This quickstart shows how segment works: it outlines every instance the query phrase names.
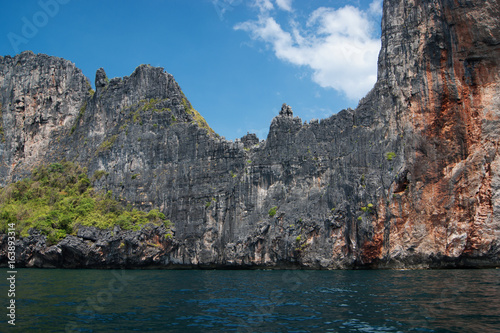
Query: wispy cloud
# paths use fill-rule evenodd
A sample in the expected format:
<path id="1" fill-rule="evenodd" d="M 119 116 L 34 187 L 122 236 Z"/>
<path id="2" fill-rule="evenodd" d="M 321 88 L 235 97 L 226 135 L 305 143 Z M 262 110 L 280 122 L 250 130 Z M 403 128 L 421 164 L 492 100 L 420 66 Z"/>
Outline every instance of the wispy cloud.
<path id="1" fill-rule="evenodd" d="M 254 0 L 254 6 L 258 8 L 259 9 L 261 13 L 266 13 L 271 10 L 275 8 L 270 0 Z"/>
<path id="2" fill-rule="evenodd" d="M 383 7 L 383 1 L 381 0 L 375 0 L 370 4 L 369 9 L 369 13 L 375 16 L 380 16 L 382 15 Z"/>
<path id="3" fill-rule="evenodd" d="M 248 32 L 252 39 L 262 41 L 271 46 L 276 57 L 292 64 L 310 67 L 313 71 L 312 80 L 324 88 L 332 88 L 343 93 L 350 99 L 355 100 L 364 96 L 373 86 L 376 80 L 377 60 L 380 47 L 380 40 L 374 34 L 377 16 L 381 14 L 381 0 L 374 0 L 367 11 L 363 11 L 352 6 L 347 6 L 337 9 L 325 7 L 321 7 L 312 12 L 306 22 L 300 23 L 290 17 L 290 27 L 286 31 L 273 15 L 274 7 L 270 0 L 256 0 L 255 4 L 259 9 L 259 14 L 256 20 L 251 20 L 237 24 L 234 28 Z M 292 2 L 288 0 L 276 0 L 277 7 L 284 10 L 292 11 Z"/>
<path id="4" fill-rule="evenodd" d="M 279 8 L 286 11 L 292 11 L 292 0 L 276 0 L 276 3 Z"/>

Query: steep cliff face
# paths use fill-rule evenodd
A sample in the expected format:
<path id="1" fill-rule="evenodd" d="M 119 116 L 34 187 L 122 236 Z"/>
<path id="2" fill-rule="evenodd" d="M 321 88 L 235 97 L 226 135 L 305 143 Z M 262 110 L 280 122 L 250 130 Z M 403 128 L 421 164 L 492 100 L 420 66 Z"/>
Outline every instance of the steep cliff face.
<path id="1" fill-rule="evenodd" d="M 0 121 L 1 132 L 0 145 L 0 186 L 26 175 L 34 165 L 47 158 L 47 151 L 51 150 L 55 141 L 72 126 L 80 108 L 87 96 L 90 85 L 79 69 L 73 64 L 63 59 L 41 55 L 35 56 L 30 52 L 25 52 L 15 57 L 0 57 Z"/>
<path id="2" fill-rule="evenodd" d="M 133 265 L 226 267 L 230 266 L 338 268 L 363 267 L 437 267 L 498 266 L 500 250 L 500 161 L 498 156 L 500 97 L 499 76 L 500 42 L 499 5 L 497 1 L 384 1 L 382 40 L 377 84 L 355 110 L 344 110 L 327 119 L 304 124 L 286 104 L 273 120 L 266 141 L 260 141 L 252 134 L 234 142 L 219 138 L 190 104 L 171 75 L 158 68 L 142 65 L 128 77 L 108 80 L 102 68 L 96 74 L 96 92 L 89 91 L 87 80 L 70 62 L 61 59 L 28 53 L 0 59 L 0 92 L 2 107 L 3 140 L 0 144 L 2 163 L 0 171 L 3 184 L 23 176 L 33 165 L 65 159 L 87 166 L 90 174 L 102 169 L 108 173 L 95 184 L 142 208 L 159 208 L 176 226 L 174 241 L 159 242 L 161 231 L 147 230 L 140 236 L 121 233 L 120 239 L 137 239 L 125 250 L 107 235 L 85 237 L 86 228 L 57 245 L 48 247 L 43 236 L 33 235 L 19 244 L 19 261 L 35 266 L 90 267 L 130 265 L 131 247 L 135 247 Z M 93 260 L 68 262 L 65 258 L 82 258 L 91 252 Z M 155 251 L 145 246 L 149 241 L 158 245 Z"/>
<path id="3" fill-rule="evenodd" d="M 498 124 L 500 108 L 499 90 L 500 28 L 499 21 L 500 7 L 498 1 L 446 1 L 430 2 L 410 1 L 404 6 L 385 6 L 383 44 L 379 66 L 379 85 L 385 83 L 398 98 L 394 114 L 397 129 L 404 138 L 404 173 L 391 189 L 395 195 L 388 207 L 380 208 L 386 211 L 386 233 L 383 246 L 379 247 L 377 259 L 384 256 L 393 260 L 414 257 L 454 258 L 467 256 L 498 259 L 500 228 L 498 211 L 499 175 L 498 135 L 500 131 Z"/>

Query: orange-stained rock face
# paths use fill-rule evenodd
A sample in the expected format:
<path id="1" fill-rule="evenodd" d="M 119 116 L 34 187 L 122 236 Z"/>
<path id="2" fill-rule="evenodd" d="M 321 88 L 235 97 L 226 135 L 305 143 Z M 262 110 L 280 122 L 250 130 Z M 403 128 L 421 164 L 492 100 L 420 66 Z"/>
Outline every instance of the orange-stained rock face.
<path id="1" fill-rule="evenodd" d="M 400 259 L 416 254 L 425 256 L 448 257 L 491 255 L 498 258 L 500 227 L 498 196 L 500 171 L 498 146 L 500 135 L 499 121 L 500 117 L 500 7 L 497 1 L 476 2 L 444 1 L 431 2 L 410 1 L 413 5 L 400 7 L 385 1 L 385 23 L 395 29 L 406 30 L 396 25 L 407 24 L 406 35 L 416 36 L 407 43 L 388 33 L 383 38 L 385 48 L 397 50 L 403 44 L 410 55 L 404 54 L 399 57 L 399 67 L 393 68 L 386 67 L 379 74 L 379 80 L 385 76 L 393 79 L 403 98 L 401 116 L 395 119 L 406 134 L 405 160 L 402 166 L 408 173 L 409 183 L 406 191 L 395 194 L 395 187 L 388 193 L 390 213 L 386 222 L 391 224 L 386 246 L 375 259 L 389 261 L 395 258 Z M 397 22 L 388 16 L 395 10 L 404 10 L 406 16 L 419 22 L 412 27 L 412 22 Z M 380 233 L 363 246 L 363 258 L 373 257 L 374 245 L 379 243 Z M 391 63 L 393 59 L 385 59 L 382 52 L 381 62 Z M 406 77 L 402 72 L 412 73 L 414 77 Z M 384 204 L 379 204 L 379 212 L 385 209 Z M 400 56 L 387 52 L 390 57 Z"/>

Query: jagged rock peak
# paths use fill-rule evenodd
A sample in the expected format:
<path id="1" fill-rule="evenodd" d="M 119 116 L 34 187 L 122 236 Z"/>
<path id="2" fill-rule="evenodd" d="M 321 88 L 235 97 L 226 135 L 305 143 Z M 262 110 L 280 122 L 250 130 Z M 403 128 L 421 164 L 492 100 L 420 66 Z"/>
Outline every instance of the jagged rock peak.
<path id="1" fill-rule="evenodd" d="M 149 100 L 153 99 L 158 101 L 170 99 L 173 104 L 187 106 L 190 110 L 192 107 L 172 75 L 168 73 L 161 67 L 155 67 L 148 65 L 140 65 L 129 76 L 119 77 L 108 79 L 106 73 L 103 68 L 98 69 L 96 73 L 95 82 L 96 92 L 98 96 L 105 94 L 117 104 L 113 107 L 126 107 L 144 100 Z M 165 108 L 173 109 L 172 104 Z M 106 105 L 110 105 L 108 101 Z"/>
<path id="2" fill-rule="evenodd" d="M 250 147 L 259 143 L 259 140 L 256 134 L 254 133 L 247 133 L 246 135 L 241 138 L 241 142 L 243 143 L 245 148 L 246 148 Z"/>
<path id="3" fill-rule="evenodd" d="M 293 112 L 291 107 L 285 103 L 283 103 L 283 104 L 280 111 L 279 115 L 281 116 L 293 118 Z"/>
<path id="4" fill-rule="evenodd" d="M 151 80 L 155 81 L 156 80 L 173 80 L 173 75 L 169 73 L 162 67 L 155 67 L 148 64 L 141 64 L 134 70 L 130 77 L 146 82 Z"/>
<path id="5" fill-rule="evenodd" d="M 99 68 L 96 73 L 95 82 L 96 89 L 99 88 L 101 88 L 105 86 L 109 83 L 105 70 L 103 68 Z"/>

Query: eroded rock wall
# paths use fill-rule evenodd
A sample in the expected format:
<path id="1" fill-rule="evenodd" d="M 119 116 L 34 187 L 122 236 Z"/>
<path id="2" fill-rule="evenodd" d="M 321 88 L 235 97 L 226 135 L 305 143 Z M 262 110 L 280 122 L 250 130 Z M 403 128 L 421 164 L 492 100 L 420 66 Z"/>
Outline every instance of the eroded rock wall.
<path id="1" fill-rule="evenodd" d="M 64 59 L 42 55 L 35 56 L 32 52 L 25 52 L 15 57 L 0 57 L 0 125 L 1 129 L 0 140 L 0 185 L 4 186 L 7 183 L 27 175 L 34 166 L 47 158 L 47 152 L 53 149 L 54 142 L 73 125 L 78 114 L 79 109 L 87 97 L 90 85 L 80 70 L 72 63 Z"/>
<path id="2" fill-rule="evenodd" d="M 374 258 L 384 257 L 403 262 L 413 256 L 419 260 L 423 257 L 450 258 L 483 256 L 498 261 L 500 228 L 498 210 L 498 143 L 500 106 L 499 91 L 500 27 L 498 19 L 500 12 L 499 1 L 406 1 L 404 7 L 385 4 L 383 23 L 385 27 L 382 38 L 383 45 L 379 65 L 379 84 L 386 81 L 401 104 L 394 114 L 398 130 L 404 138 L 403 178 L 391 188 L 393 196 L 388 207 L 378 207 L 386 212 L 386 217 L 377 223 L 385 223 L 385 237 L 378 236 L 385 240 Z"/>

